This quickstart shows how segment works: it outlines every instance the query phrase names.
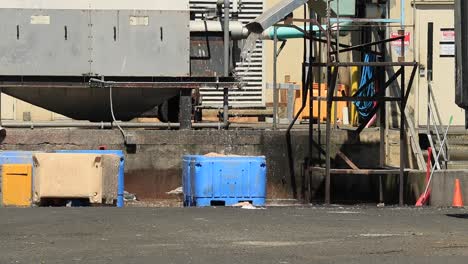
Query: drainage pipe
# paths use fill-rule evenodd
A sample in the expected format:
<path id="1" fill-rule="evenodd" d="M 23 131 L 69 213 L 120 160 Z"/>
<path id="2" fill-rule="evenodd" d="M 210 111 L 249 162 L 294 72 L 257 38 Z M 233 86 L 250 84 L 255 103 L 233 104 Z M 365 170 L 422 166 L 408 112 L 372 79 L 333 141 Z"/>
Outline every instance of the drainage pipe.
<path id="1" fill-rule="evenodd" d="M 304 38 L 304 33 L 300 30 L 293 27 L 271 27 L 262 32 L 262 39 L 267 40 L 273 40 L 275 28 L 277 32 L 277 36 L 279 40 L 298 38 Z M 197 21 L 190 21 L 190 32 L 197 33 L 224 32 L 224 24 L 220 21 L 215 20 L 211 21 L 195 20 Z M 230 39 L 235 40 L 239 40 L 247 38 L 249 34 L 248 30 L 243 26 L 242 22 L 238 21 L 229 21 L 229 25 Z M 356 28 L 355 24 L 349 21 L 347 22 L 340 22 L 339 25 L 341 35 L 346 35 L 350 31 Z M 318 32 L 320 31 L 318 26 L 313 26 L 311 31 Z M 311 26 L 306 26 L 304 31 L 309 31 Z M 326 30 L 327 26 L 322 24 L 322 28 Z M 338 24 L 334 25 L 332 30 L 335 30 Z M 299 28 L 304 29 L 304 27 L 299 26 Z"/>
<path id="2" fill-rule="evenodd" d="M 267 40 L 274 40 L 275 32 L 275 28 L 276 28 L 276 33 L 279 40 L 289 39 L 302 38 L 304 37 L 304 33 L 297 28 L 294 27 L 271 27 L 267 29 L 262 33 L 262 39 Z M 354 30 L 355 26 L 352 22 L 340 22 L 340 23 L 332 26 L 332 31 L 336 29 L 339 24 L 340 35 L 346 35 L 349 31 Z M 299 28 L 309 32 L 311 27 L 308 25 L 306 26 L 299 26 Z M 318 32 L 320 31 L 318 26 L 313 26 L 311 31 Z M 327 30 L 327 25 L 320 26 L 326 30 Z"/>
<path id="3" fill-rule="evenodd" d="M 223 22 L 224 28 L 224 76 L 227 77 L 229 76 L 229 67 L 230 61 L 229 57 L 230 49 L 230 37 L 229 26 L 230 12 L 229 14 L 230 8 L 230 1 L 228 0 L 224 0 L 224 18 Z M 229 118 L 228 110 L 229 110 L 228 92 L 228 88 L 224 88 L 223 91 L 223 119 L 224 125 L 227 129 L 228 126 Z"/>
<path id="4" fill-rule="evenodd" d="M 4 122 L 4 128 L 32 128 L 30 129 L 38 128 L 86 128 L 109 129 L 114 127 L 118 124 L 124 128 L 162 128 L 175 129 L 180 127 L 180 123 L 149 123 L 127 122 L 114 122 L 116 123 L 108 122 L 10 122 L 6 121 L 8 122 Z M 192 126 L 194 128 L 216 128 L 221 129 L 226 127 L 223 123 L 216 122 L 218 123 L 193 123 Z"/>

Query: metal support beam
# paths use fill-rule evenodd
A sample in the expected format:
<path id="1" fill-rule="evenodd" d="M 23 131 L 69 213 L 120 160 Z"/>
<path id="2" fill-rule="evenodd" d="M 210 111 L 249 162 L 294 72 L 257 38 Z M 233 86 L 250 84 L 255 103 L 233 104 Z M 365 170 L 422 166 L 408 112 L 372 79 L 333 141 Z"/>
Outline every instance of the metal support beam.
<path id="1" fill-rule="evenodd" d="M 349 157 L 348 157 L 343 153 L 341 151 L 337 151 L 337 155 L 342 159 L 343 159 L 348 166 L 352 169 L 355 170 L 359 170 L 359 167 L 353 163 Z"/>
<path id="2" fill-rule="evenodd" d="M 382 40 L 369 43 L 353 46 L 347 48 L 341 49 L 338 51 L 341 53 L 350 51 L 359 50 L 363 48 L 365 48 L 373 46 L 390 42 L 398 40 L 400 40 L 405 37 L 404 36 L 402 37 L 400 36 L 398 37 L 387 39 Z"/>
<path id="3" fill-rule="evenodd" d="M 335 90 L 337 77 L 338 73 L 338 67 L 328 67 L 328 73 L 331 74 L 327 77 L 328 81 L 327 88 L 328 86 L 327 95 L 327 104 L 326 127 L 326 151 L 325 155 L 326 163 L 325 188 L 325 204 L 331 204 L 331 176 L 330 172 L 331 168 L 331 160 L 330 156 L 331 152 L 331 118 L 332 102 L 333 94 Z"/>
<path id="4" fill-rule="evenodd" d="M 376 81 L 376 77 L 374 77 L 369 80 L 361 87 L 351 96 L 353 97 L 357 97 L 357 95 L 363 91 L 365 89 L 371 84 L 375 82 Z"/>
<path id="5" fill-rule="evenodd" d="M 316 66 L 316 67 L 320 66 L 325 67 L 345 67 L 360 66 L 360 67 L 364 66 L 383 67 L 399 67 L 403 66 L 404 67 L 416 66 L 419 64 L 415 62 L 333 62 L 329 63 L 323 62 L 318 62 L 316 63 L 312 63 L 312 66 Z"/>
<path id="6" fill-rule="evenodd" d="M 343 101 L 347 102 L 364 101 L 370 101 L 385 102 L 383 101 L 390 102 L 395 101 L 399 101 L 402 99 L 395 97 L 383 97 L 379 96 L 365 97 L 350 97 L 346 96 L 338 97 L 334 96 L 333 99 L 333 101 Z M 323 98 L 317 98 L 316 99 L 320 100 Z"/>
<path id="7" fill-rule="evenodd" d="M 191 90 L 185 89 L 181 89 L 180 92 L 180 98 L 179 102 L 180 106 L 179 115 L 180 129 L 182 130 L 186 130 L 191 129 L 192 125 L 191 121 L 192 113 L 192 98 L 191 94 L 192 94 Z"/>
<path id="8" fill-rule="evenodd" d="M 278 42 L 277 33 L 277 29 L 278 28 L 274 27 L 274 35 L 273 56 L 273 130 L 277 130 L 278 113 L 279 97 L 278 93 L 277 80 L 277 60 L 278 56 L 277 47 Z"/>
<path id="9" fill-rule="evenodd" d="M 308 101 L 309 99 L 309 144 L 308 148 L 309 152 L 308 159 L 308 166 L 312 166 L 313 162 L 313 147 L 315 142 L 314 140 L 313 119 L 314 121 L 313 114 L 313 105 L 314 103 L 313 96 L 314 77 L 312 68 L 309 65 L 308 70 L 308 75 L 309 81 L 308 86 L 309 92 L 309 96 Z M 308 62 L 316 61 L 313 56 L 314 52 L 314 44 L 312 38 L 312 31 L 309 34 L 309 57 Z M 311 19 L 316 15 L 309 4 L 309 18 Z M 312 179 L 313 175 L 312 171 L 308 171 L 308 175 L 309 179 Z M 304 17 L 307 17 L 306 6 L 304 6 Z M 309 21 L 309 28 L 312 29 L 313 27 L 313 23 Z M 308 23 L 304 22 L 304 27 L 305 29 Z M 309 184 L 309 189 L 311 189 L 311 184 Z"/>
<path id="10" fill-rule="evenodd" d="M 309 150 L 308 167 L 312 166 L 313 162 L 313 147 L 315 142 L 314 139 L 314 98 L 313 100 L 314 94 L 314 76 L 313 69 L 309 66 L 307 70 L 308 74 L 309 82 L 308 86 L 309 92 L 309 99 L 308 97 L 309 103 Z M 314 43 L 312 39 L 311 31 L 309 34 L 309 62 L 315 61 L 314 54 Z M 309 190 L 313 189 L 311 185 L 313 175 L 312 170 L 307 170 L 307 174 L 309 178 Z M 312 18 L 316 15 L 309 4 L 309 18 Z M 307 10 L 305 5 L 304 8 L 304 17 L 307 17 Z M 309 21 L 309 28 L 312 29 L 313 27 L 313 23 Z M 304 28 L 307 28 L 307 23 L 304 21 Z M 309 201 L 312 202 L 312 197 L 309 192 L 310 197 Z M 320 146 L 316 149 L 320 149 Z"/>
<path id="11" fill-rule="evenodd" d="M 360 134 L 363 130 L 372 117 L 376 114 L 379 109 L 384 102 L 378 102 L 377 104 L 370 113 L 367 119 L 361 123 L 359 127 L 355 130 L 356 134 Z M 378 98 L 381 94 L 385 94 L 385 90 L 395 81 L 396 81 L 399 76 L 403 73 L 404 69 L 403 67 L 402 67 L 387 81 L 383 87 L 379 92 L 377 96 Z M 401 97 L 397 100 L 401 102 Z"/>
<path id="12" fill-rule="evenodd" d="M 385 84 L 385 68 L 377 68 L 377 77 L 378 81 L 377 85 L 379 93 L 379 101 L 381 101 L 384 106 L 380 108 L 379 117 L 379 134 L 380 140 L 379 145 L 380 143 L 379 150 L 379 164 L 381 168 L 385 167 L 387 159 L 386 154 L 386 142 L 387 144 L 386 135 L 386 102 L 382 100 L 385 98 L 386 91 Z M 382 204 L 384 203 L 384 182 L 383 175 L 379 175 L 379 203 Z M 381 51 L 385 53 L 385 45 L 382 43 L 380 46 Z M 385 56 L 381 59 L 384 60 Z"/>
<path id="13" fill-rule="evenodd" d="M 404 177 L 405 173 L 404 170 L 406 166 L 406 155 L 407 155 L 406 151 L 405 128 L 405 118 L 406 120 L 405 112 L 406 104 L 404 95 L 405 93 L 405 75 L 403 70 L 401 77 L 401 99 L 400 106 L 401 104 L 400 110 L 401 108 L 400 115 L 400 165 L 399 188 L 399 204 L 401 207 L 404 203 L 404 194 L 403 196 L 404 188 Z"/>
<path id="14" fill-rule="evenodd" d="M 407 102 L 411 91 L 411 88 L 413 84 L 417 69 L 417 67 L 415 66 L 412 71 L 408 84 L 408 89 L 407 87 L 406 93 L 404 97 L 405 102 Z"/>
<path id="15" fill-rule="evenodd" d="M 406 148 L 405 127 L 406 115 L 405 108 L 406 110 L 405 89 L 405 68 L 401 65 L 401 82 L 400 86 L 401 90 L 400 115 L 400 165 L 399 188 L 399 205 L 403 207 L 404 201 L 404 180 L 406 163 L 406 159 L 407 153 Z M 404 38 L 401 38 L 401 55 L 400 59 L 403 60 L 405 59 Z M 405 37 L 405 29 L 398 30 L 399 36 Z M 402 13 L 404 9 L 402 6 Z M 402 26 L 403 24 L 403 17 L 402 19 Z M 404 3 L 402 0 L 402 4 Z"/>
<path id="16" fill-rule="evenodd" d="M 330 172 L 332 174 L 339 174 L 344 175 L 342 174 L 351 175 L 392 175 L 396 176 L 399 175 L 400 169 L 382 168 L 380 169 L 357 169 L 359 170 L 351 169 L 331 169 Z M 321 167 L 313 167 L 309 169 L 323 174 L 325 171 L 325 169 Z M 413 171 L 411 169 L 406 169 L 405 172 Z"/>

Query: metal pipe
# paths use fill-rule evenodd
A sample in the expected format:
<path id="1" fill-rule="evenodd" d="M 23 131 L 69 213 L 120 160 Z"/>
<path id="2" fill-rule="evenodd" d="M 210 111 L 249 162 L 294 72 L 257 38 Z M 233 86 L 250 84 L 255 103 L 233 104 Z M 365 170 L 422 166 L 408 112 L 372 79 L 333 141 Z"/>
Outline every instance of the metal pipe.
<path id="1" fill-rule="evenodd" d="M 310 168 L 313 166 L 313 156 L 314 128 L 313 119 L 314 99 L 313 89 L 314 83 L 314 75 L 313 70 L 311 66 L 309 66 L 308 69 L 309 85 L 308 83 L 309 95 L 309 141 L 308 150 L 309 150 L 307 167 Z M 314 57 L 316 54 L 314 47 L 315 47 L 315 43 L 313 41 L 313 32 L 309 32 L 310 36 L 309 41 L 309 58 L 308 60 L 311 64 L 315 59 Z M 316 15 L 310 5 L 308 5 L 309 9 L 308 10 L 310 22 L 309 20 L 309 27 L 311 28 L 313 25 L 312 19 L 316 19 Z M 310 169 L 308 170 L 309 184 L 309 189 L 311 189 L 312 170 Z M 312 202 L 312 196 L 309 191 L 309 202 Z"/>
<path id="2" fill-rule="evenodd" d="M 404 29 L 405 25 L 405 7 L 406 3 L 405 0 L 401 0 L 401 8 L 400 6 L 401 10 L 400 9 L 401 15 L 400 20 L 401 25 L 401 29 Z M 404 48 L 403 46 L 402 49 Z"/>
<path id="3" fill-rule="evenodd" d="M 322 144 L 321 138 L 322 136 L 321 119 L 322 100 L 317 100 L 318 110 L 317 117 L 317 138 L 318 144 L 321 148 Z M 322 75 L 323 71 L 322 67 L 318 66 L 320 67 L 316 67 L 317 71 L 316 75 L 318 80 L 317 79 L 318 87 L 318 97 L 322 96 L 321 90 L 322 92 Z M 318 43 L 317 52 L 318 52 L 316 56 L 318 57 L 317 62 L 322 62 L 323 47 L 323 43 L 319 41 Z M 320 166 L 323 165 L 322 160 L 322 154 L 319 150 L 318 155 L 318 162 Z M 321 21 L 321 18 L 319 14 L 317 14 L 317 21 Z M 319 32 L 319 38 L 322 39 L 322 32 Z"/>
<path id="4" fill-rule="evenodd" d="M 290 25 L 284 25 L 274 26 L 267 29 L 262 33 L 262 39 L 269 40 L 274 40 L 274 32 L 276 28 L 277 37 L 281 40 L 296 38 L 304 38 L 304 31 L 309 31 L 312 29 L 313 32 L 318 32 L 322 30 L 317 26 L 315 26 L 311 23 L 312 25 L 300 27 L 302 26 L 293 27 Z M 353 24 L 350 22 L 340 22 L 333 26 L 332 25 L 332 30 L 336 30 L 339 26 L 341 32 L 344 36 L 348 31 L 354 30 Z M 320 27 L 326 30 L 328 26 L 325 24 Z M 339 34 L 341 33 L 336 33 Z"/>
<path id="5" fill-rule="evenodd" d="M 239 0 L 233 0 L 233 12 L 236 13 L 239 11 Z"/>
<path id="6" fill-rule="evenodd" d="M 274 35 L 273 56 L 273 105 L 273 130 L 277 130 L 278 112 L 278 104 L 279 99 L 277 85 L 277 60 L 278 56 L 277 51 L 277 46 L 278 40 L 276 32 L 276 26 L 274 29 Z"/>
<path id="7" fill-rule="evenodd" d="M 227 77 L 229 76 L 229 66 L 230 62 L 229 57 L 230 43 L 229 24 L 229 20 L 230 16 L 229 13 L 230 5 L 230 1 L 228 0 L 224 0 L 224 22 L 223 20 L 224 28 L 224 76 Z M 228 126 L 229 118 L 229 112 L 228 114 L 229 108 L 229 99 L 228 88 L 224 88 L 223 91 L 223 119 L 224 125 L 227 129 Z"/>
<path id="8" fill-rule="evenodd" d="M 32 128 L 30 129 L 39 128 L 92 128 L 96 128 L 103 129 L 112 128 L 112 122 L 16 122 L 4 122 L 4 127 L 7 128 Z"/>
<path id="9" fill-rule="evenodd" d="M 369 18 L 340 18 L 339 22 L 344 22 L 363 23 L 401 23 L 402 19 L 389 19 Z M 336 23 L 339 21 L 335 18 L 332 18 L 330 19 L 331 23 Z"/>
<path id="10" fill-rule="evenodd" d="M 419 0 L 421 1 L 413 1 L 413 6 L 418 5 L 423 5 L 421 6 L 428 5 L 452 5 L 454 4 L 453 1 L 451 2 L 444 0 L 446 1 L 423 1 Z"/>
<path id="11" fill-rule="evenodd" d="M 3 126 L 6 128 L 32 128 L 30 129 L 39 128 L 88 128 L 109 129 L 114 127 L 118 123 L 121 127 L 126 128 L 167 128 L 174 129 L 180 127 L 180 123 L 149 123 L 127 122 L 114 122 L 116 123 L 108 122 L 75 122 L 70 122 L 4 122 Z M 225 124 L 216 122 L 218 123 L 193 123 L 192 126 L 194 128 L 216 128 L 220 129 L 225 128 Z"/>
<path id="12" fill-rule="evenodd" d="M 416 18 L 417 14 L 416 9 L 415 0 L 412 0 L 411 6 L 412 8 L 413 13 L 412 14 L 412 26 L 413 32 L 416 32 Z M 414 49 L 415 53 L 413 53 L 413 61 L 416 61 L 416 56 L 420 57 L 419 56 L 419 51 L 417 51 L 416 42 L 417 41 L 413 41 L 413 51 Z M 419 82 L 419 79 L 418 80 Z"/>
<path id="13" fill-rule="evenodd" d="M 224 32 L 224 26 L 222 22 L 215 20 L 211 21 L 201 20 L 191 20 L 190 23 L 190 32 L 204 32 L 202 33 L 211 32 Z M 242 22 L 238 21 L 229 21 L 229 27 L 230 35 L 231 39 L 237 40 L 244 39 L 248 37 L 248 30 L 243 26 Z"/>

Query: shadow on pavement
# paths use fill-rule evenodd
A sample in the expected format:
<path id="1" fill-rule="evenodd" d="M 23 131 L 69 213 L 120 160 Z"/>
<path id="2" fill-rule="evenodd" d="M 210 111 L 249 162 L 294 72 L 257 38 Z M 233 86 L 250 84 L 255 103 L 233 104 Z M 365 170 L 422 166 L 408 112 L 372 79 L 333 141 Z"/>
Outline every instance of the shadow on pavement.
<path id="1" fill-rule="evenodd" d="M 446 216 L 451 217 L 463 219 L 468 219 L 468 214 L 446 214 Z"/>

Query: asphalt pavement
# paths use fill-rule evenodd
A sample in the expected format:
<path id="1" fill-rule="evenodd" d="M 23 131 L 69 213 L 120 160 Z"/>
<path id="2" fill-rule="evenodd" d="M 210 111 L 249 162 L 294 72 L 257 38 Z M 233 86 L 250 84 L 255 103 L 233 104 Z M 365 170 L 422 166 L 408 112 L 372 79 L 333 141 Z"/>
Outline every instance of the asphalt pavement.
<path id="1" fill-rule="evenodd" d="M 225 263 L 347 263 L 466 263 L 468 259 L 468 209 L 394 208 L 321 206 L 315 207 L 277 207 L 253 210 L 234 208 L 39 208 L 18 209 L 0 207 L 0 263 L 38 263 L 194 263 L 212 264 Z"/>

